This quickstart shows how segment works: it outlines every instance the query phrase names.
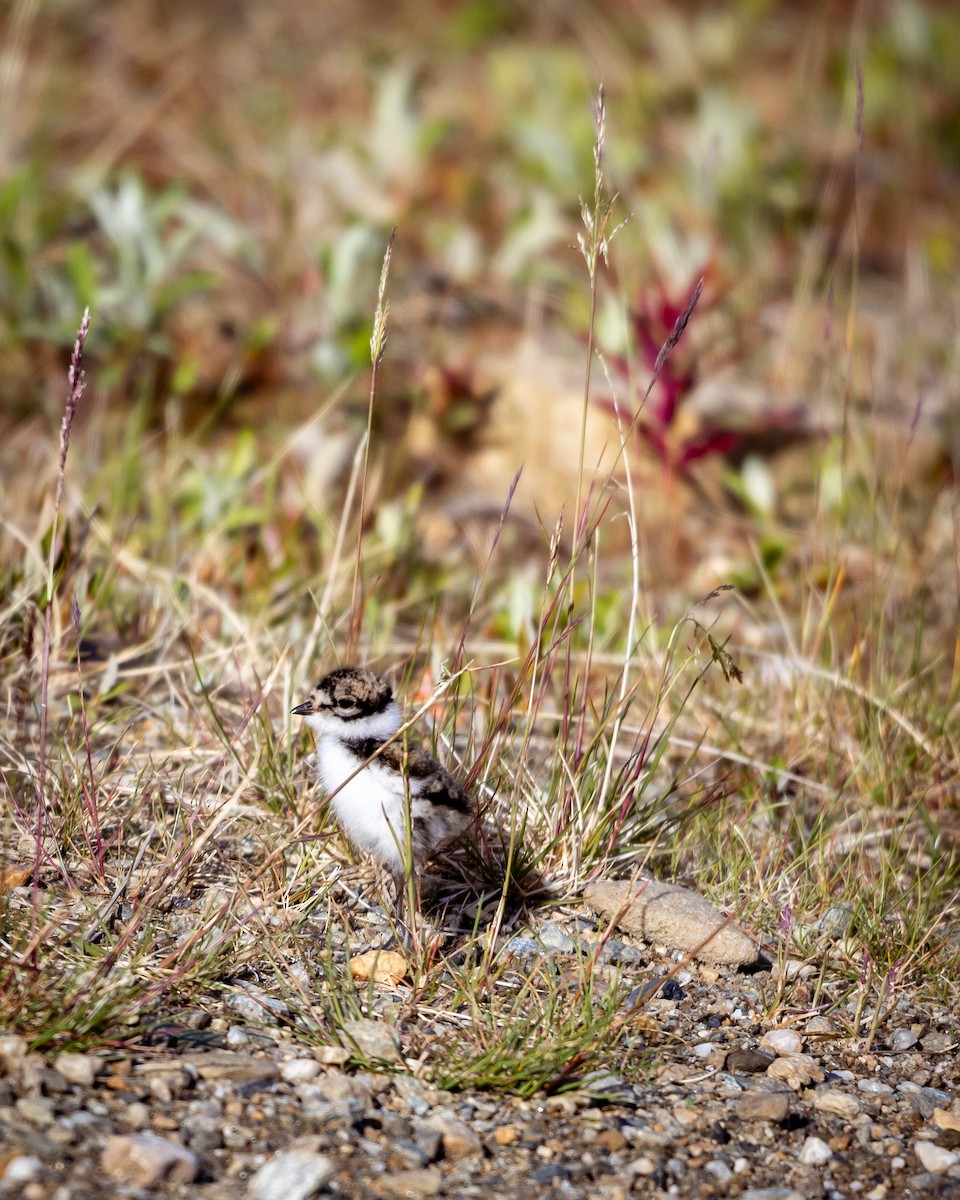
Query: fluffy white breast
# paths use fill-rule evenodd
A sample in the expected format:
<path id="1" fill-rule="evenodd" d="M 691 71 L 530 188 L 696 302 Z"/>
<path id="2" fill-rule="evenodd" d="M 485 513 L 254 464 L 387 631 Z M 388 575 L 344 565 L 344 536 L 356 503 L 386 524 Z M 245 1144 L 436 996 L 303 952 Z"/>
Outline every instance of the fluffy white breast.
<path id="1" fill-rule="evenodd" d="M 379 765 L 375 760 L 355 775 L 361 760 L 335 736 L 317 738 L 316 764 L 320 782 L 331 797 L 331 804 L 346 833 L 357 847 L 375 856 L 393 870 L 401 867 L 403 860 L 399 847 L 403 843 L 405 797 L 403 780 L 398 774 Z"/>

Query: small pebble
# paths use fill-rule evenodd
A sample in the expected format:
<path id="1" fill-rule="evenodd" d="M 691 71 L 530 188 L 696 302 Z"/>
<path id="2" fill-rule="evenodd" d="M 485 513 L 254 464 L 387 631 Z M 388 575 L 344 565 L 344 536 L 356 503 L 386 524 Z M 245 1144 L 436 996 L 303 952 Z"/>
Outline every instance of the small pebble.
<path id="1" fill-rule="evenodd" d="M 740 1120 L 782 1122 L 788 1116 L 790 1109 L 790 1094 L 786 1092 L 758 1090 L 749 1092 L 738 1098 L 733 1108 Z"/>
<path id="2" fill-rule="evenodd" d="M 947 1053 L 955 1049 L 957 1045 L 957 1039 L 953 1034 L 941 1032 L 934 1032 L 924 1036 L 921 1041 L 924 1053 L 931 1054 Z"/>
<path id="3" fill-rule="evenodd" d="M 878 1080 L 870 1079 L 859 1079 L 856 1085 L 859 1090 L 864 1093 L 882 1095 L 892 1094 L 894 1089 L 889 1085 Z"/>
<path id="4" fill-rule="evenodd" d="M 316 1047 L 313 1052 L 314 1056 L 318 1062 L 324 1065 L 345 1065 L 352 1056 L 350 1050 L 340 1046 L 329 1045 Z"/>
<path id="5" fill-rule="evenodd" d="M 710 1174 L 721 1184 L 727 1184 L 733 1177 L 733 1172 L 727 1164 L 721 1160 L 711 1160 L 706 1163 L 703 1169 Z"/>
<path id="6" fill-rule="evenodd" d="M 101 1157 L 102 1168 L 110 1178 L 121 1184 L 141 1188 L 152 1188 L 164 1182 L 175 1184 L 188 1184 L 193 1182 L 199 1172 L 200 1162 L 196 1155 L 181 1144 L 149 1133 L 141 1133 L 128 1136 L 111 1136 L 107 1138 Z"/>
<path id="7" fill-rule="evenodd" d="M 936 1174 L 941 1174 L 960 1162 L 960 1155 L 955 1151 L 945 1149 L 929 1141 L 917 1141 L 914 1146 L 914 1152 L 926 1171 Z"/>
<path id="8" fill-rule="evenodd" d="M 530 1182 L 540 1184 L 555 1185 L 568 1181 L 571 1173 L 564 1167 L 557 1164 L 547 1164 L 533 1171 L 529 1176 Z"/>
<path id="9" fill-rule="evenodd" d="M 287 1151 L 276 1155 L 265 1163 L 250 1180 L 249 1193 L 251 1200 L 307 1200 L 317 1194 L 334 1175 L 335 1166 L 332 1160 L 324 1155 L 305 1151 Z"/>
<path id="10" fill-rule="evenodd" d="M 356 1043 L 359 1051 L 365 1058 L 375 1061 L 398 1062 L 400 1058 L 399 1038 L 396 1030 L 385 1022 L 366 1018 L 356 1018 L 343 1022 L 343 1030 L 346 1036 Z"/>
<path id="11" fill-rule="evenodd" d="M 918 1044 L 919 1039 L 911 1030 L 904 1028 L 895 1030 L 890 1040 L 891 1048 L 896 1051 L 905 1051 Z"/>
<path id="12" fill-rule="evenodd" d="M 768 1050 L 779 1056 L 798 1055 L 802 1049 L 802 1038 L 793 1030 L 787 1029 L 769 1031 L 761 1040 L 760 1045 L 762 1049 Z"/>
<path id="13" fill-rule="evenodd" d="M 798 1156 L 798 1160 L 805 1165 L 821 1165 L 832 1158 L 833 1152 L 828 1144 L 818 1137 L 812 1136 L 806 1138 Z"/>
<path id="14" fill-rule="evenodd" d="M 542 948 L 540 944 L 536 939 L 522 936 L 515 936 L 506 944 L 505 951 L 508 955 L 521 958 L 540 956 Z"/>
<path id="15" fill-rule="evenodd" d="M 861 1104 L 856 1097 L 834 1089 L 826 1089 L 816 1092 L 814 1099 L 814 1108 L 819 1112 L 839 1117 L 845 1120 L 851 1120 L 861 1111 Z"/>
<path id="16" fill-rule="evenodd" d="M 53 1100 L 47 1098 L 23 1096 L 16 1101 L 15 1107 L 20 1116 L 38 1128 L 46 1128 L 54 1123 L 55 1117 Z"/>
<path id="17" fill-rule="evenodd" d="M 540 930 L 539 939 L 544 947 L 563 953 L 575 953 L 578 949 L 578 945 L 570 935 L 556 924 L 547 924 Z"/>
<path id="18" fill-rule="evenodd" d="M 273 1023 L 273 1018 L 278 1016 L 283 1017 L 289 1015 L 289 1007 L 284 1001 L 255 985 L 249 983 L 240 985 L 235 990 L 225 996 L 224 1002 L 227 1009 L 237 1014 L 245 1020 L 256 1024 Z"/>
<path id="19" fill-rule="evenodd" d="M 25 1184 L 36 1178 L 40 1174 L 42 1167 L 41 1161 L 36 1157 L 28 1155 L 17 1155 L 7 1160 L 0 1172 L 0 1182 L 3 1186 L 3 1191 L 8 1191 L 11 1184 Z"/>
<path id="20" fill-rule="evenodd" d="M 767 1076 L 781 1080 L 797 1091 L 811 1083 L 823 1082 L 824 1074 L 818 1063 L 811 1056 L 804 1054 L 796 1054 L 779 1058 L 772 1063 L 767 1072 Z"/>
<path id="21" fill-rule="evenodd" d="M 774 1060 L 774 1055 L 753 1049 L 731 1051 L 726 1057 L 725 1069 L 732 1074 L 757 1074 L 765 1072 Z"/>
<path id="22" fill-rule="evenodd" d="M 853 909 L 846 905 L 836 904 L 829 907 L 822 916 L 813 922 L 809 927 L 811 931 L 818 931 L 834 937 L 842 936 L 850 930 L 855 916 Z"/>
<path id="23" fill-rule="evenodd" d="M 293 1084 L 310 1080 L 315 1078 L 322 1072 L 322 1065 L 315 1059 L 297 1058 L 280 1063 L 280 1076 L 285 1082 Z"/>
<path id="24" fill-rule="evenodd" d="M 482 1153 L 482 1144 L 479 1137 L 465 1122 L 452 1118 L 438 1116 L 433 1118 L 430 1124 L 440 1134 L 445 1157 L 454 1161 Z"/>
<path id="25" fill-rule="evenodd" d="M 806 1023 L 805 1032 L 810 1035 L 834 1035 L 838 1033 L 837 1025 L 831 1018 L 824 1016 L 817 1016 L 812 1018 Z"/>
<path id="26" fill-rule="evenodd" d="M 626 1169 L 629 1174 L 647 1177 L 653 1174 L 657 1170 L 657 1165 L 655 1161 L 647 1156 L 641 1156 L 628 1165 Z"/>
<path id="27" fill-rule="evenodd" d="M 739 1200 L 805 1200 L 803 1193 L 793 1188 L 773 1186 L 775 1187 L 752 1188 L 744 1191 L 740 1194 Z"/>
<path id="28" fill-rule="evenodd" d="M 70 1082 L 82 1086 L 92 1086 L 101 1061 L 94 1056 L 76 1053 L 65 1052 L 57 1056 L 53 1063 L 57 1072 Z"/>
<path id="29" fill-rule="evenodd" d="M 140 1129 L 150 1124 L 150 1110 L 147 1105 L 139 1101 L 133 1101 L 123 1110 L 122 1117 L 124 1124 L 133 1129 Z"/>
<path id="30" fill-rule="evenodd" d="M 415 1200 L 415 1198 L 435 1196 L 440 1193 L 443 1183 L 443 1178 L 437 1166 L 413 1170 L 401 1171 L 383 1175 L 379 1178 L 377 1187 L 380 1194 L 400 1200 Z M 287 1197 L 278 1197 L 278 1200 L 287 1200 Z"/>

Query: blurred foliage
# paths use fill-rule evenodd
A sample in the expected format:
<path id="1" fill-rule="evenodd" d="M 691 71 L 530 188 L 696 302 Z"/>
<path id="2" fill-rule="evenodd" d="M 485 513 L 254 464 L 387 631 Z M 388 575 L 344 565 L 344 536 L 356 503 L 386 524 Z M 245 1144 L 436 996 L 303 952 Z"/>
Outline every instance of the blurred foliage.
<path id="1" fill-rule="evenodd" d="M 446 271 L 462 281 L 540 281 L 564 293 L 575 325 L 583 320 L 581 279 L 570 248 L 580 194 L 592 171 L 591 96 L 604 78 L 610 114 L 607 169 L 631 220 L 620 241 L 619 266 L 631 295 L 653 268 L 671 292 L 712 261 L 719 281 L 736 282 L 736 307 L 745 318 L 791 283 L 792 267 L 818 229 L 844 255 L 854 176 L 859 194 L 861 264 L 895 280 L 906 254 L 918 254 L 934 279 L 948 280 L 957 262 L 955 163 L 960 125 L 960 14 L 952 4 L 901 0 L 858 10 L 754 2 L 636 8 L 613 0 L 568 13 L 496 4 L 371 6 L 332 4 L 310 13 L 282 3 L 266 14 L 253 4 L 195 6 L 139 0 L 128 5 L 13 6 L 3 35 L 10 62 L 6 170 L 0 188 L 0 351 L 8 380 L 7 401 L 22 410 L 36 397 L 50 347 L 66 344 L 86 303 L 96 315 L 91 351 L 114 367 L 105 379 L 130 392 L 130 356 L 146 354 L 168 365 L 156 386 L 218 394 L 284 379 L 339 381 L 360 365 L 375 271 L 387 229 L 399 222 L 405 251 L 427 271 Z M 192 338 L 196 298 L 233 327 L 238 352 L 217 356 L 214 338 Z M 251 369 L 266 353 L 275 360 L 267 372 Z"/>

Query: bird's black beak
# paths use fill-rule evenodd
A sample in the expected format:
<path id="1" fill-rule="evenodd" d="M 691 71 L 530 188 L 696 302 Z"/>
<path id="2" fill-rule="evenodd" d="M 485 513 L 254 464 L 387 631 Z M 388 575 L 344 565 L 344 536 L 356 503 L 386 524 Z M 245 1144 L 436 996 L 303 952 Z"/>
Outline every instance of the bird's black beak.
<path id="1" fill-rule="evenodd" d="M 309 700 L 298 705 L 291 710 L 291 715 L 295 715 L 306 716 L 313 712 L 313 703 Z"/>

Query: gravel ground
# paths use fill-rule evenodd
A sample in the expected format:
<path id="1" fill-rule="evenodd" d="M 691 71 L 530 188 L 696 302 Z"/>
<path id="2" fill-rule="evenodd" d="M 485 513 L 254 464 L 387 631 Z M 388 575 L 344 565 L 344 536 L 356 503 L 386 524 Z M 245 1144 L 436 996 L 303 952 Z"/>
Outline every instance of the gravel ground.
<path id="1" fill-rule="evenodd" d="M 574 1093 L 526 1100 L 484 1092 L 441 1092 L 412 1075 L 349 1070 L 343 1048 L 298 1042 L 295 1033 L 251 1021 L 262 1001 L 239 985 L 211 1009 L 177 1013 L 153 1045 L 84 1054 L 40 1055 L 14 1035 L 0 1035 L 0 1193 L 30 1200 L 90 1200 L 105 1196 L 183 1196 L 299 1200 L 316 1195 L 395 1197 L 511 1197 L 742 1196 L 750 1200 L 858 1197 L 960 1197 L 960 1061 L 956 1013 L 899 999 L 870 1048 L 845 1034 L 841 1020 L 804 1012 L 774 1028 L 763 1019 L 774 982 L 763 964 L 748 971 L 705 965 L 683 967 L 637 1015 L 628 1043 L 652 1064 L 639 1085 L 624 1062 L 582 1079 Z M 589 923 L 554 919 L 513 942 L 519 970 L 534 953 L 564 961 Z M 404 1036 L 373 1014 L 355 1024 L 351 1034 L 368 1055 L 401 1061 Z M 622 962 L 634 960 L 638 988 L 677 965 L 666 952 L 625 941 L 613 946 Z M 381 989 L 383 1012 L 395 1012 L 408 993 L 402 987 Z"/>

